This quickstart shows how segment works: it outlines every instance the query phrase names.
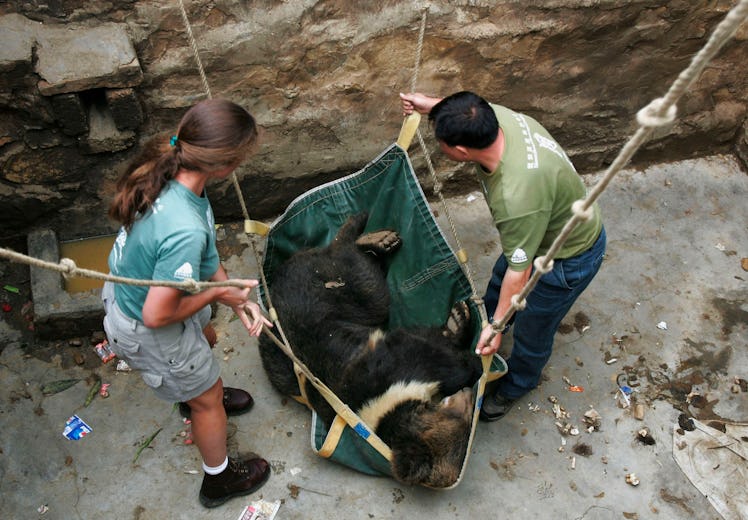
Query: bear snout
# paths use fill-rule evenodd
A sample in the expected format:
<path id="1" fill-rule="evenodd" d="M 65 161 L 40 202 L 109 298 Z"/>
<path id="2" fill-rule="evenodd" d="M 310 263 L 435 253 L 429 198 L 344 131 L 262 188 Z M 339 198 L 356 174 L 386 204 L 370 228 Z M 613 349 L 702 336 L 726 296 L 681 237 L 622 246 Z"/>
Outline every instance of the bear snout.
<path id="1" fill-rule="evenodd" d="M 468 422 L 471 420 L 474 406 L 473 393 L 470 388 L 463 388 L 463 389 L 449 396 L 444 397 L 440 404 L 442 410 L 456 417 L 461 417 Z"/>

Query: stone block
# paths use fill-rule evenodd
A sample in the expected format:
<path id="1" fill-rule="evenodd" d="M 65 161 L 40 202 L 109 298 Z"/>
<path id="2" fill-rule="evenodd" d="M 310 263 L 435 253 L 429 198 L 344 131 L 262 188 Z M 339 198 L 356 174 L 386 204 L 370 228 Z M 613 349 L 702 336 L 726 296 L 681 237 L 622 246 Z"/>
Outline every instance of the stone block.
<path id="1" fill-rule="evenodd" d="M 32 51 L 35 40 L 35 23 L 22 16 L 15 13 L 0 17 L 0 85 L 4 87 L 12 87 L 25 84 L 28 80 L 27 76 L 32 70 L 33 56 Z"/>
<path id="2" fill-rule="evenodd" d="M 120 130 L 136 130 L 144 120 L 142 109 L 134 89 L 130 88 L 124 89 L 106 89 L 105 94 L 107 105 L 112 115 L 116 127 Z"/>
<path id="3" fill-rule="evenodd" d="M 54 116 L 57 123 L 61 126 L 64 133 L 68 135 L 79 135 L 88 131 L 88 119 L 85 108 L 81 99 L 77 93 L 68 93 L 56 95 L 51 97 Z"/>
<path id="4" fill-rule="evenodd" d="M 99 88 L 121 88 L 135 86 L 142 82 L 143 76 L 139 61 L 124 24 L 106 24 L 91 28 L 48 28 L 38 35 L 37 60 L 35 70 L 41 78 L 38 84 L 40 92 L 47 96 L 71 92 L 77 92 Z"/>
<path id="5" fill-rule="evenodd" d="M 42 267 L 30 266 L 32 300 L 34 305 L 34 330 L 39 338 L 49 340 L 89 335 L 103 328 L 102 322 L 104 314 L 103 305 L 100 298 L 100 289 L 71 294 L 65 290 L 63 275 L 56 271 Z M 27 238 L 28 252 L 29 256 L 57 265 L 60 259 L 59 246 L 56 234 L 51 230 L 46 229 L 31 232 Z"/>

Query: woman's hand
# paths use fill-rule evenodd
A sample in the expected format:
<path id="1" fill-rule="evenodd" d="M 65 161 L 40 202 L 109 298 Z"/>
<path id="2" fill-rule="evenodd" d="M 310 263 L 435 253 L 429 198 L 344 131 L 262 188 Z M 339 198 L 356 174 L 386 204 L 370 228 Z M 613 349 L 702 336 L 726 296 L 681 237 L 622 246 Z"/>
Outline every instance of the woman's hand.
<path id="1" fill-rule="evenodd" d="M 234 307 L 235 312 L 246 328 L 251 336 L 258 336 L 261 334 L 263 326 L 273 327 L 273 325 L 262 313 L 258 304 L 254 302 L 247 301 L 242 306 Z"/>

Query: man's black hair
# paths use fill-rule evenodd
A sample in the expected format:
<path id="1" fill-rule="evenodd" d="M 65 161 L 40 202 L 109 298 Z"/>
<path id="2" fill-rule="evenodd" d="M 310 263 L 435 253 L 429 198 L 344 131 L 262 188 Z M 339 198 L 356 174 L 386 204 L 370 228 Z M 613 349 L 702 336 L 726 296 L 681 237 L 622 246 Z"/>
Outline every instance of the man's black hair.
<path id="1" fill-rule="evenodd" d="M 494 142 L 498 135 L 499 123 L 493 110 L 485 99 L 472 92 L 462 90 L 443 99 L 432 108 L 429 114 L 429 120 L 434 127 L 436 138 L 450 146 L 464 146 L 477 149 L 485 149 Z"/>

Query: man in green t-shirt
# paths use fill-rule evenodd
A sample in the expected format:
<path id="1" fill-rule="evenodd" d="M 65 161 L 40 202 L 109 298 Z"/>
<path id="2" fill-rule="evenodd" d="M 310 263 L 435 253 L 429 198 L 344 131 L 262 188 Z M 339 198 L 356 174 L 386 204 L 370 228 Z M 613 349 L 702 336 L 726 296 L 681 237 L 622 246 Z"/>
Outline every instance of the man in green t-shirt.
<path id="1" fill-rule="evenodd" d="M 531 117 L 494 104 L 471 92 L 459 92 L 443 99 L 413 93 L 400 95 L 404 113 L 417 112 L 428 115 L 441 151 L 454 161 L 477 163 L 477 175 L 500 236 L 502 252 L 494 267 L 484 299 L 489 319 L 499 321 L 511 307 L 511 298 L 520 292 L 532 274 L 534 258 L 545 254 L 572 214 L 571 204 L 585 196 L 585 186 L 564 151 L 546 130 Z M 606 237 L 597 203 L 592 206 L 592 216 L 574 229 L 556 256 L 552 270 L 542 276 L 527 299 L 527 307 L 513 316 L 513 348 L 507 361 L 509 372 L 487 388 L 480 413 L 481 420 L 493 421 L 505 416 L 514 401 L 537 386 L 543 369 L 551 355 L 554 336 L 563 318 L 600 268 L 605 251 Z M 482 332 L 475 351 L 482 355 L 492 355 L 499 349 L 502 335 L 498 334 L 489 341 L 494 329 L 489 325 Z"/>

